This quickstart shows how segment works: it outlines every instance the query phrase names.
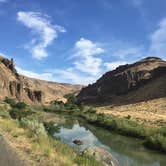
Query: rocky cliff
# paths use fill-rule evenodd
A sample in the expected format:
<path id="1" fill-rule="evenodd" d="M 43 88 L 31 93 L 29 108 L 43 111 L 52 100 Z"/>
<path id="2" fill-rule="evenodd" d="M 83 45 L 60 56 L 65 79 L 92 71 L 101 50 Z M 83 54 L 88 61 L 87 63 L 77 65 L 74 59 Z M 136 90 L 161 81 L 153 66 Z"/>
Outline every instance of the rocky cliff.
<path id="1" fill-rule="evenodd" d="M 166 62 L 159 58 L 155 57 L 149 57 L 132 64 L 127 64 L 119 67 L 112 71 L 110 71 L 103 75 L 97 82 L 82 89 L 78 96 L 78 100 L 81 102 L 90 103 L 108 103 L 119 104 L 130 103 L 149 100 L 150 99 L 164 97 L 166 96 Z"/>
<path id="2" fill-rule="evenodd" d="M 64 100 L 63 96 L 68 93 L 74 93 L 79 91 L 82 87 L 83 86 L 77 85 L 63 84 L 59 83 L 49 82 L 31 78 L 26 77 L 18 74 L 14 66 L 14 64 L 13 59 L 9 60 L 0 56 L 0 100 L 2 100 L 6 97 L 9 97 L 14 98 L 20 101 L 24 101 L 30 103 L 48 103 L 54 100 Z"/>

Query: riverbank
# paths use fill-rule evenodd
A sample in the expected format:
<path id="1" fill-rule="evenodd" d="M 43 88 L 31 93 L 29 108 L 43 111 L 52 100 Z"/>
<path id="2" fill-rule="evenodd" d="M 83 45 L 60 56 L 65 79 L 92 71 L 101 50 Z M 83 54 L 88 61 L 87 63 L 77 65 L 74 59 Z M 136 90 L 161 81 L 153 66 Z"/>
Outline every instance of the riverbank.
<path id="1" fill-rule="evenodd" d="M 0 112 L 0 132 L 3 137 L 7 141 L 17 154 L 21 155 L 24 160 L 25 160 L 27 165 L 44 166 L 58 165 L 81 166 L 96 166 L 101 164 L 94 159 L 94 158 L 84 154 L 81 154 L 59 140 L 51 137 L 47 132 L 43 124 L 43 111 L 38 111 L 30 110 L 32 106 L 27 106 L 26 104 L 20 103 L 16 105 L 10 105 L 2 102 Z"/>
<path id="2" fill-rule="evenodd" d="M 166 128 L 165 126 L 161 127 L 156 127 L 152 128 L 136 122 L 137 121 L 134 121 L 130 120 L 130 117 L 122 118 L 117 117 L 103 114 L 89 113 L 81 113 L 80 116 L 87 120 L 87 122 L 104 128 L 110 131 L 118 133 L 125 136 L 135 137 L 136 138 L 143 139 L 144 141 L 144 145 L 149 148 L 155 150 L 166 153 Z"/>
<path id="3" fill-rule="evenodd" d="M 70 99 L 66 104 L 60 103 L 55 103 L 51 106 L 48 107 L 44 109 L 47 112 L 52 112 L 67 113 L 71 115 L 72 116 L 76 116 L 84 118 L 87 122 L 92 124 L 98 126 L 102 127 L 112 132 L 115 132 L 125 136 L 133 137 L 138 138 L 144 140 L 144 145 L 150 149 L 156 150 L 162 153 L 166 153 L 166 127 L 165 123 L 162 123 L 162 125 L 153 125 L 153 126 L 136 120 L 136 119 L 132 118 L 130 114 L 126 114 L 125 116 L 119 116 L 111 115 L 111 112 L 110 114 L 100 113 L 94 107 L 90 107 L 82 105 L 78 105 L 75 103 L 73 101 L 75 101 L 72 97 L 72 103 Z"/>

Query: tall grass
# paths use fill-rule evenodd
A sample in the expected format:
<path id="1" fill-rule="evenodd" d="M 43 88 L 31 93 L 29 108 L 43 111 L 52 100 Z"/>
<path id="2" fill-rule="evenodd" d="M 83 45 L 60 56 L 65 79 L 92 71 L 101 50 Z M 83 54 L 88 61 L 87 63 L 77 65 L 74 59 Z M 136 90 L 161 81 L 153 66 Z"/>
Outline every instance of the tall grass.
<path id="1" fill-rule="evenodd" d="M 1 122 L 0 120 L 0 125 L 2 130 L 13 136 L 13 139 L 18 139 L 14 137 L 18 137 L 21 132 L 21 137 L 25 137 L 31 142 L 31 146 L 29 151 L 29 155 L 35 156 L 34 160 L 39 161 L 39 160 L 47 162 L 48 165 L 55 165 L 55 163 L 61 165 L 71 166 L 75 165 L 84 166 L 97 166 L 102 165 L 92 157 L 84 154 L 81 154 L 76 151 L 67 145 L 49 135 L 40 117 L 40 116 L 41 115 L 34 111 L 29 111 L 26 104 L 22 103 L 17 103 L 12 99 L 6 98 L 7 102 L 10 103 L 10 107 L 11 107 L 9 111 L 3 110 L 3 112 L 0 108 L 0 116 L 3 118 Z M 3 124 L 2 126 L 1 124 L 2 122 Z M 30 153 L 33 152 L 32 154 Z"/>
<path id="2" fill-rule="evenodd" d="M 143 139 L 145 141 L 144 144 L 147 147 L 151 149 L 157 150 L 162 152 L 166 152 L 166 125 L 165 127 L 157 128 L 153 128 L 145 126 L 142 124 L 140 124 L 127 118 L 120 118 L 108 115 L 101 114 L 97 114 L 86 112 L 87 113 L 82 113 L 79 115 L 88 121 L 88 122 L 102 127 L 114 132 L 127 136 L 129 136 Z"/>

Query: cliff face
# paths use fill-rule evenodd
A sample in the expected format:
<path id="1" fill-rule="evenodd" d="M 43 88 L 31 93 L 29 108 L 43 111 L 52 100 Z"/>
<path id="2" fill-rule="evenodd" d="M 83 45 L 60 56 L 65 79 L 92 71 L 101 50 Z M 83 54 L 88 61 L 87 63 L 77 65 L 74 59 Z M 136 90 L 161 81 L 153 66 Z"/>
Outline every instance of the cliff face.
<path id="1" fill-rule="evenodd" d="M 116 104 L 121 104 L 126 102 L 129 103 L 147 100 L 159 97 L 163 97 L 166 96 L 166 62 L 160 59 L 160 58 L 153 57 L 149 57 L 133 64 L 120 66 L 114 70 L 109 72 L 108 72 L 101 77 L 97 82 L 82 89 L 78 96 L 78 100 L 81 102 L 92 103 L 92 102 L 96 103 L 101 103 L 106 102 Z"/>
<path id="2" fill-rule="evenodd" d="M 63 96 L 68 93 L 72 93 L 77 92 L 83 87 L 79 85 L 77 85 L 63 84 L 50 82 L 34 79 L 23 76 L 18 74 L 14 66 L 13 59 L 9 60 L 5 58 L 1 57 L 0 58 L 0 100 L 2 100 L 6 97 L 9 97 L 14 98 L 20 101 L 24 101 L 30 103 L 48 103 L 52 101 L 53 100 L 64 100 Z"/>

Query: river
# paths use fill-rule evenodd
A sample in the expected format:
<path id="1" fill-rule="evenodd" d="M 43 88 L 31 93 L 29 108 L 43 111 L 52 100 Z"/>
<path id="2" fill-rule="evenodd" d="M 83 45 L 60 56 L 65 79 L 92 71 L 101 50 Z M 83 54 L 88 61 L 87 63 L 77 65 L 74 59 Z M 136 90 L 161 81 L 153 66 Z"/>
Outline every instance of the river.
<path id="1" fill-rule="evenodd" d="M 143 141 L 135 138 L 126 137 L 104 129 L 99 127 L 93 126 L 88 124 L 83 120 L 78 120 L 69 116 L 63 115 L 64 120 L 66 121 L 56 123 L 55 121 L 55 126 L 57 126 L 57 128 L 54 133 L 53 136 L 58 138 L 62 141 L 74 148 L 78 150 L 82 151 L 88 147 L 93 146 L 97 146 L 106 150 L 112 154 L 119 162 L 121 166 L 166 166 L 166 156 L 165 154 L 161 154 L 157 152 L 146 149 L 143 145 Z M 82 141 L 83 141 L 83 145 L 79 146 L 74 144 L 72 140 L 78 139 Z M 55 115 L 58 116 L 60 115 Z"/>

